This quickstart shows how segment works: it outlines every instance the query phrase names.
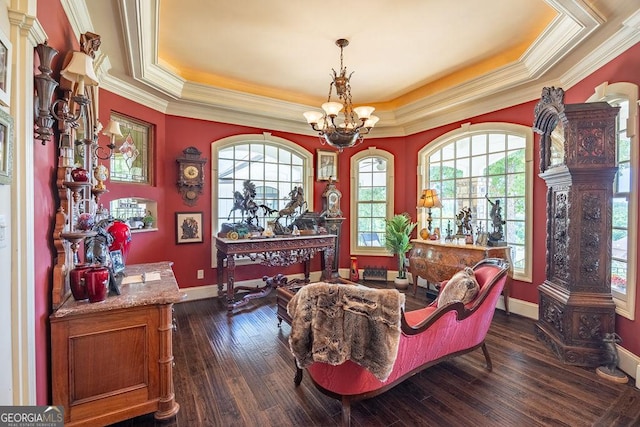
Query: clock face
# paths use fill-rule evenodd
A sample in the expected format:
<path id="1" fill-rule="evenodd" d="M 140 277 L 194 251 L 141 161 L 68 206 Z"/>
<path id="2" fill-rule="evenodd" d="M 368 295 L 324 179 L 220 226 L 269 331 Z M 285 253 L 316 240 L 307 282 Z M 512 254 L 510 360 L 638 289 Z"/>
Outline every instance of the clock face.
<path id="1" fill-rule="evenodd" d="M 328 197 L 328 204 L 330 209 L 331 209 L 335 208 L 338 203 L 338 199 L 339 199 L 338 195 L 335 193 L 330 193 Z"/>
<path id="2" fill-rule="evenodd" d="M 194 179 L 198 177 L 200 172 L 199 173 L 199 169 L 195 166 L 191 165 L 185 168 L 183 173 L 186 178 L 190 179 Z"/>

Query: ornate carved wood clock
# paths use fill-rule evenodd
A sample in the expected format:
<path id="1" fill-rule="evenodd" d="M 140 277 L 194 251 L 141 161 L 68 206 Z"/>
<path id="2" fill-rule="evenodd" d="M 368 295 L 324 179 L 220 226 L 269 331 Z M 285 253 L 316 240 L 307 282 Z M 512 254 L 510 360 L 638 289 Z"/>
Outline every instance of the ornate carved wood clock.
<path id="1" fill-rule="evenodd" d="M 194 206 L 198 198 L 202 194 L 204 187 L 204 165 L 208 159 L 199 157 L 202 153 L 195 147 L 189 147 L 182 151 L 184 156 L 177 158 L 176 161 L 178 164 L 178 176 L 177 185 L 180 192 L 185 203 L 190 206 Z"/>
<path id="2" fill-rule="evenodd" d="M 603 344 L 604 335 L 615 331 L 615 305 L 610 291 L 613 180 L 617 170 L 615 162 L 615 121 L 618 109 L 605 102 L 564 105 L 564 90 L 552 87 L 543 89 L 542 98 L 535 107 L 534 130 L 541 135 L 540 148 L 540 175 L 547 183 L 547 205 L 546 280 L 539 287 L 539 319 L 536 324 L 536 336 L 547 344 L 564 363 L 581 366 L 599 366 L 610 362 L 610 356 Z"/>

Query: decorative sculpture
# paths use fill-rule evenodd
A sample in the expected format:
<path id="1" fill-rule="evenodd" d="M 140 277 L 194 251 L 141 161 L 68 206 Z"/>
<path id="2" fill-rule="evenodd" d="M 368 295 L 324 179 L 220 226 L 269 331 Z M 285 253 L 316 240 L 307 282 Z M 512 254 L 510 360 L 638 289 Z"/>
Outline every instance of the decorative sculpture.
<path id="1" fill-rule="evenodd" d="M 621 343 L 622 341 L 619 335 L 615 333 L 605 333 L 603 340 L 604 346 L 609 356 L 609 363 L 605 366 L 601 366 L 596 369 L 597 375 L 601 377 L 617 383 L 628 383 L 628 377 L 621 371 L 617 367 L 619 361 L 619 357 L 616 345 L 617 343 Z"/>
<path id="2" fill-rule="evenodd" d="M 463 207 L 456 216 L 456 220 L 457 230 L 455 237 L 458 238 L 464 238 L 468 236 L 472 235 L 473 231 L 471 223 L 472 215 L 470 207 Z"/>
<path id="3" fill-rule="evenodd" d="M 243 189 L 242 193 L 238 191 L 234 191 L 234 199 L 233 206 L 230 211 L 227 219 L 230 220 L 233 212 L 239 210 L 242 217 L 241 221 L 234 223 L 225 223 L 221 225 L 221 233 L 226 234 L 230 232 L 238 232 L 238 228 L 242 230 L 247 229 L 247 234 L 254 232 L 262 233 L 265 230 L 258 224 L 258 212 L 261 208 L 265 215 L 274 213 L 276 211 L 263 204 L 257 204 L 254 200 L 256 196 L 256 185 L 249 180 L 243 181 Z"/>
<path id="4" fill-rule="evenodd" d="M 490 217 L 492 222 L 493 230 L 489 235 L 488 242 L 488 246 L 505 246 L 503 231 L 503 225 L 507 223 L 502 218 L 501 207 L 499 198 L 492 202 L 485 193 L 485 197 L 491 206 Z"/>

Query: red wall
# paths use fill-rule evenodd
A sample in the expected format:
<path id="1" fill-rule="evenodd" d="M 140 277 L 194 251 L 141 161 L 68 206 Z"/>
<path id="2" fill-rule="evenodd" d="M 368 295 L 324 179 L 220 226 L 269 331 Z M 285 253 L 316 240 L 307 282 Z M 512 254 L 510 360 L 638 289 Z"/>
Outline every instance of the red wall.
<path id="1" fill-rule="evenodd" d="M 44 146 L 38 140 L 34 140 L 34 211 L 35 222 L 34 227 L 34 278 L 36 286 L 34 290 L 35 336 L 36 399 L 39 406 L 50 403 L 49 319 L 51 304 L 53 257 L 55 253 L 52 237 L 55 213 L 58 203 L 56 199 L 55 179 L 57 160 L 57 141 L 53 139 Z M 38 2 L 37 15 L 40 22 L 48 34 L 48 44 L 63 53 L 79 47 L 79 42 L 72 33 L 66 15 L 58 1 L 54 2 Z M 64 54 L 58 54 L 52 61 L 53 76 L 57 81 Z M 34 50 L 34 75 L 40 74 L 38 58 Z"/>
<path id="2" fill-rule="evenodd" d="M 594 94 L 594 88 L 606 81 L 610 84 L 620 82 L 629 82 L 640 86 L 640 43 L 635 45 L 624 53 L 589 76 L 566 92 L 565 97 L 565 103 L 576 103 L 583 102 Z M 635 322 L 620 316 L 616 316 L 616 331 L 622 338 L 624 347 L 636 355 L 640 355 L 640 342 L 637 338 L 640 333 L 640 289 L 636 289 Z M 640 224 L 636 224 L 629 227 L 629 233 L 636 231 L 638 242 L 640 242 Z M 636 169 L 632 175 L 640 184 L 640 175 Z M 640 274 L 640 258 L 637 259 L 636 272 Z"/>
<path id="3" fill-rule="evenodd" d="M 126 263 L 139 263 L 166 260 L 173 261 L 176 277 L 181 287 L 215 284 L 215 269 L 211 268 L 211 242 L 209 238 L 200 244 L 175 245 L 175 213 L 183 211 L 203 211 L 204 236 L 210 236 L 211 210 L 210 144 L 222 138 L 240 134 L 270 132 L 275 136 L 290 140 L 313 152 L 321 147 L 316 137 L 300 135 L 166 115 L 101 89 L 100 94 L 100 119 L 105 124 L 112 110 L 154 124 L 155 140 L 153 185 L 118 184 L 106 182 L 109 191 L 101 198 L 106 206 L 110 200 L 122 197 L 144 197 L 158 201 L 158 231 L 135 234 Z M 35 171 L 36 223 L 34 233 L 35 246 L 36 314 L 35 326 L 36 348 L 37 404 L 50 403 L 49 376 L 49 342 L 48 319 L 50 303 L 53 246 L 50 238 L 55 211 L 54 191 L 56 156 L 55 142 L 43 147 L 36 143 L 34 159 Z M 384 138 L 367 138 L 364 143 L 339 155 L 339 177 L 338 186 L 343 194 L 343 210 L 347 216 L 350 197 L 350 157 L 371 146 L 391 152 L 395 157 L 396 178 L 394 199 L 396 212 L 415 213 L 417 153 L 426 144 L 463 123 L 506 122 L 532 126 L 534 101 L 464 120 L 406 137 Z M 533 283 L 514 282 L 512 293 L 513 298 L 536 303 L 538 299 L 537 286 L 544 280 L 545 264 L 546 185 L 537 175 L 539 168 L 539 142 L 537 137 L 534 150 L 533 243 Z M 629 81 L 640 85 L 640 43 L 566 92 L 566 103 L 583 102 L 593 93 L 593 88 L 603 82 Z M 196 146 L 207 160 L 204 192 L 193 208 L 184 204 L 176 188 L 177 168 L 175 160 L 187 146 Z M 49 1 L 38 3 L 38 19 L 49 36 L 49 44 L 62 52 L 77 48 L 78 43 L 58 2 Z M 617 316 L 617 330 L 624 340 L 623 345 L 635 354 L 640 354 L 640 342 L 634 339 L 638 335 L 640 322 L 632 322 Z M 340 267 L 349 267 L 349 223 L 345 220 L 341 242 Z M 359 265 L 383 265 L 395 270 L 395 260 L 390 257 L 359 257 Z M 314 204 L 317 211 L 322 206 L 321 195 L 326 183 L 314 182 Z M 262 273 L 248 268 L 238 268 L 236 280 L 260 277 Z M 197 280 L 194 273 L 199 269 L 205 270 L 205 280 Z M 59 70 L 61 57 L 57 57 L 53 65 L 54 70 Z M 302 271 L 298 265 L 290 268 L 287 273 Z M 107 144 L 107 138 L 101 135 L 101 144 Z M 640 303 L 636 310 L 636 316 L 640 316 Z"/>

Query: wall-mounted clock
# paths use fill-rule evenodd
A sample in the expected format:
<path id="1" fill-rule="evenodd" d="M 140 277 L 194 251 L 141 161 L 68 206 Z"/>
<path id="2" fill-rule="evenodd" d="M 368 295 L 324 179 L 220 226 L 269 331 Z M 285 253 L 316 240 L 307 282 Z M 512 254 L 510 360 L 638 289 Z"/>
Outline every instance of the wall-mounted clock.
<path id="1" fill-rule="evenodd" d="M 200 157 L 202 153 L 196 147 L 187 147 L 183 152 L 183 156 L 176 159 L 178 166 L 178 176 L 177 185 L 184 201 L 188 205 L 193 206 L 196 202 L 198 198 L 202 193 L 204 186 L 204 165 L 208 159 Z"/>

